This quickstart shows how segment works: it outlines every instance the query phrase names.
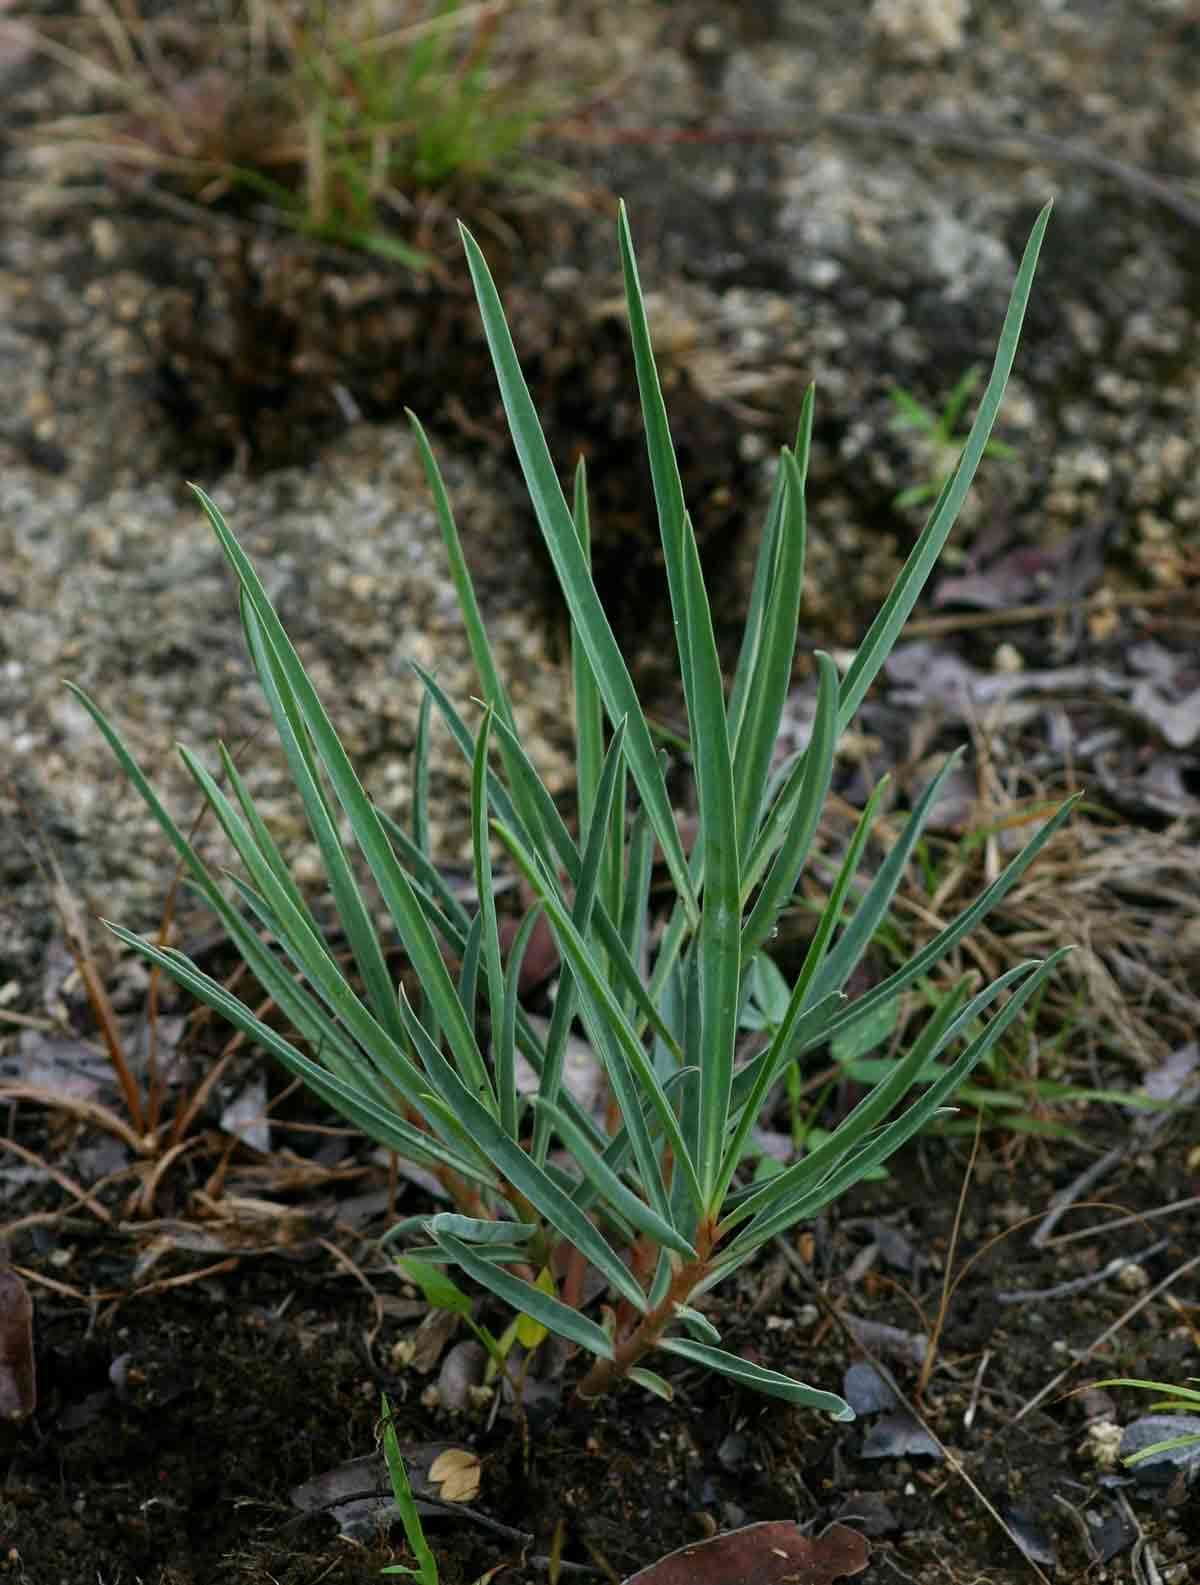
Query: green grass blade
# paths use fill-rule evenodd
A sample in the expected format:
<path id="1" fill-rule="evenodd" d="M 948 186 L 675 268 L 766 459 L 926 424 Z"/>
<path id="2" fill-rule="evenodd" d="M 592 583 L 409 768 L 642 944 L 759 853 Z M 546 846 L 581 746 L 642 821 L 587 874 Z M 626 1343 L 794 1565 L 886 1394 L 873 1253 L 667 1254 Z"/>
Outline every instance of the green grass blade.
<path id="1" fill-rule="evenodd" d="M 502 821 L 520 828 L 530 849 L 540 860 L 544 847 L 536 846 L 527 833 L 540 829 L 547 836 L 571 885 L 579 886 L 582 858 L 552 799 L 519 741 L 497 720 L 494 724 L 499 741 L 509 749 L 506 765 L 513 777 L 511 809 L 516 809 L 511 822 L 501 806 L 496 809 Z M 653 999 L 648 992 L 603 896 L 600 892 L 592 917 L 603 949 L 607 953 L 613 981 L 623 989 L 644 1020 L 668 1039 Z M 608 828 L 609 854 L 607 864 L 612 863 L 612 847 L 619 845 L 620 837 L 613 834 L 615 819 Z M 623 791 L 619 784 L 613 798 L 614 810 L 623 800 Z M 489 781 L 490 798 L 496 806 L 495 790 L 499 783 Z M 554 873 L 547 867 L 547 878 Z"/>
<path id="2" fill-rule="evenodd" d="M 814 982 L 812 995 L 819 997 L 844 987 L 886 915 L 912 853 L 946 780 L 962 759 L 962 750 L 957 750 L 950 756 L 914 806 L 899 837 L 892 845 L 852 917 L 825 961 Z"/>
<path id="3" fill-rule="evenodd" d="M 1079 793 L 1067 800 L 978 899 L 904 965 L 880 984 L 856 999 L 831 1026 L 828 1038 L 833 1038 L 893 999 L 923 976 L 959 943 L 1015 886 L 1045 846 L 1066 821 L 1083 794 Z"/>
<path id="4" fill-rule="evenodd" d="M 419 706 L 412 765 L 412 841 L 419 853 L 428 861 L 430 851 L 428 811 L 429 781 L 429 744 L 431 700 L 427 691 L 422 693 Z"/>
<path id="5" fill-rule="evenodd" d="M 468 1157 L 433 1134 L 424 1133 L 403 1120 L 396 1111 L 371 1099 L 360 1086 L 351 1084 L 308 1058 L 267 1024 L 256 1018 L 250 1009 L 194 965 L 184 954 L 155 947 L 122 927 L 104 921 L 113 935 L 243 1032 L 251 1041 L 267 1050 L 333 1108 L 368 1136 L 407 1159 L 436 1165 L 443 1164 L 487 1188 L 495 1189 L 498 1182 L 485 1159 Z M 311 1012 L 297 1016 L 296 997 L 279 984 L 290 977 L 270 972 L 270 954 L 260 947 L 260 953 L 247 952 L 239 940 L 238 947 L 275 1001 L 299 1030 L 303 1028 L 302 1019 L 312 1026 Z"/>
<path id="6" fill-rule="evenodd" d="M 278 618 L 251 563 L 227 527 L 217 507 L 202 490 L 193 487 L 262 627 L 262 632 L 294 694 L 306 726 L 424 990 L 430 999 L 457 1061 L 482 1091 L 487 1087 L 486 1070 L 436 940 L 408 878 L 397 861 L 382 824 L 355 773 L 332 724 Z"/>
<path id="7" fill-rule="evenodd" d="M 734 752 L 734 776 L 737 793 L 738 846 L 741 853 L 749 853 L 761 819 L 764 794 L 792 672 L 804 571 L 806 536 L 804 486 L 797 463 L 788 450 L 780 456 L 785 482 L 778 561 L 768 600 L 761 641 Z"/>
<path id="8" fill-rule="evenodd" d="M 790 1179 L 791 1168 L 763 1187 L 776 1192 L 757 1203 L 763 1207 L 725 1253 L 746 1257 L 766 1240 L 786 1230 L 798 1220 L 811 1216 L 899 1149 L 941 1108 L 1000 1038 L 1070 949 L 1062 949 L 1040 963 L 1018 965 L 996 980 L 945 1028 L 937 1014 L 942 1047 L 968 1027 L 978 1014 L 976 1005 L 1021 980 L 1006 1004 L 958 1058 L 903 1113 L 826 1174 L 815 1186 L 801 1173 Z M 840 1128 L 854 1120 L 857 1132 L 865 1132 L 863 1103 Z M 796 1164 L 811 1170 L 831 1141 L 826 1141 L 809 1161 Z M 736 1217 L 741 1218 L 753 1201 L 740 1205 Z M 925 1057 L 926 1062 L 938 1052 L 936 1045 Z M 874 1100 L 875 1090 L 865 1100 Z"/>
<path id="9" fill-rule="evenodd" d="M 570 883 L 579 887 L 582 859 L 551 797 L 518 740 L 512 738 L 508 766 L 515 772 L 523 794 L 514 798 L 524 819 L 510 822 L 501 808 L 496 810 L 503 823 L 512 824 L 521 831 L 531 853 L 540 858 L 540 850 L 534 847 L 527 834 L 532 829 L 537 830 L 536 808 L 540 813 L 542 831 L 548 835 Z M 613 980 L 635 1005 L 641 1018 L 668 1042 L 673 1038 L 663 1024 L 652 994 L 646 988 L 636 963 L 610 913 L 602 893 L 597 893 L 592 920 L 608 959 Z M 497 736 L 503 741 L 510 737 L 505 727 L 496 721 Z M 621 797 L 620 783 L 612 798 L 615 805 Z M 546 868 L 547 879 L 557 880 L 550 869 Z M 607 841 L 612 842 L 612 828 L 609 824 Z M 565 896 L 559 884 L 559 896 Z M 623 766 L 618 762 L 618 775 Z"/>
<path id="10" fill-rule="evenodd" d="M 805 958 L 800 977 L 808 987 L 809 1001 L 821 1001 L 831 991 L 841 991 L 841 984 L 823 985 L 818 993 L 816 979 L 824 964 L 827 948 L 835 930 L 842 922 L 845 899 L 858 869 L 868 836 L 873 828 L 879 806 L 888 783 L 885 776 L 868 800 L 851 839 Z"/>
<path id="11" fill-rule="evenodd" d="M 839 706 L 839 732 L 846 729 L 891 650 L 944 547 L 978 467 L 993 426 L 1013 364 L 1040 251 L 1052 205 L 1047 202 L 1035 222 L 1018 271 L 998 343 L 991 374 L 955 470 L 942 489 L 936 505 L 902 571 L 864 639 L 842 685 Z"/>
<path id="12" fill-rule="evenodd" d="M 539 775 L 520 740 L 501 723 L 496 722 L 497 738 L 504 756 L 509 795 L 526 833 L 540 834 L 539 851 L 546 854 L 548 874 L 555 859 L 572 884 L 577 883 L 580 863 L 579 848 L 567 827 L 552 796 Z M 498 809 L 501 818 L 505 818 L 503 811 Z"/>
<path id="13" fill-rule="evenodd" d="M 498 717 L 515 732 L 515 724 L 507 691 L 496 667 L 444 482 L 424 429 L 416 415 L 405 409 L 414 433 L 439 522 L 456 593 L 476 671 L 483 689 L 485 703 L 492 705 Z"/>
<path id="14" fill-rule="evenodd" d="M 897 414 L 892 421 L 892 427 L 897 430 L 916 428 L 936 440 L 939 436 L 939 426 L 935 417 L 907 391 L 898 387 L 892 387 L 888 394 L 897 410 Z"/>
<path id="15" fill-rule="evenodd" d="M 481 949 L 491 1026 L 494 1040 L 503 1023 L 505 999 L 505 978 L 501 958 L 490 849 L 489 815 L 487 793 L 487 758 L 493 712 L 488 706 L 476 740 L 471 787 L 471 827 L 475 880 L 482 920 Z M 515 1088 L 507 1094 L 500 1087 L 497 1073 L 497 1099 L 501 1127 L 510 1137 L 516 1133 Z"/>
<path id="16" fill-rule="evenodd" d="M 701 918 L 695 953 L 699 969 L 701 1005 L 700 1110 L 697 1167 L 707 1206 L 715 1212 L 717 1206 L 709 1204 L 718 1175 L 727 1121 L 736 1037 L 741 958 L 740 883 L 737 832 L 737 808 L 720 665 L 696 542 L 689 516 L 683 515 L 683 589 L 693 675 L 692 739 L 700 815 L 700 839 L 704 877 Z"/>
<path id="17" fill-rule="evenodd" d="M 693 721 L 691 637 L 685 620 L 686 600 L 683 564 L 680 557 L 685 509 L 684 495 L 652 349 L 642 290 L 624 201 L 618 203 L 618 238 L 628 315 L 649 462 L 659 524 L 689 721 Z M 687 897 L 687 889 L 675 881 L 681 896 Z"/>
<path id="18" fill-rule="evenodd" d="M 234 762 L 224 745 L 217 746 L 221 757 L 223 772 L 236 797 L 256 848 L 270 868 L 296 910 L 316 930 L 316 922 L 311 910 L 296 885 L 280 850 L 258 812 L 257 807 Z"/>
<path id="19" fill-rule="evenodd" d="M 394 1500 L 399 1513 L 407 1542 L 417 1564 L 416 1570 L 397 1565 L 384 1569 L 384 1573 L 400 1572 L 417 1579 L 424 1585 L 439 1585 L 439 1573 L 436 1560 L 427 1543 L 420 1517 L 411 1489 L 396 1433 L 390 1404 L 385 1392 L 382 1396 L 382 1444 Z"/>
<path id="20" fill-rule="evenodd" d="M 573 629 L 571 640 L 571 650 L 575 721 L 577 792 L 580 840 L 587 842 L 604 753 L 603 732 L 603 702 L 584 647 Z M 573 519 L 586 566 L 591 567 L 590 524 L 587 499 L 585 462 L 581 457 L 576 468 L 574 483 Z"/>
<path id="21" fill-rule="evenodd" d="M 572 909 L 572 920 L 582 939 L 587 940 L 599 881 L 609 816 L 618 777 L 624 738 L 624 722 L 618 726 L 602 765 L 593 808 L 596 818 L 592 821 Z M 576 1006 L 576 982 L 570 966 L 565 964 L 558 984 L 539 1088 L 539 1097 L 551 1105 L 558 1101 L 568 1037 Z M 532 1154 L 539 1165 L 544 1164 L 548 1150 L 550 1121 L 549 1114 L 539 1111 L 535 1118 Z"/>
<path id="22" fill-rule="evenodd" d="M 268 642 L 250 599 L 242 598 L 243 624 L 259 680 L 270 706 L 296 788 L 300 794 L 308 823 L 316 840 L 334 904 L 376 1017 L 397 1038 L 401 1034 L 391 977 L 371 915 L 348 862 L 326 793 L 320 784 L 304 732 L 300 703 L 282 665 Z M 189 769 L 195 774 L 193 758 L 188 757 Z"/>
<path id="23" fill-rule="evenodd" d="M 469 1091 L 454 1066 L 430 1043 L 402 992 L 400 1002 L 402 1017 L 426 1069 L 446 1106 L 450 1108 L 476 1145 L 515 1189 L 560 1235 L 571 1241 L 605 1278 L 641 1311 L 644 1307 L 644 1296 L 630 1273 L 589 1220 L 546 1172 L 535 1164 L 517 1140 L 504 1132 L 494 1114 Z"/>
<path id="24" fill-rule="evenodd" d="M 791 1044 L 809 1032 L 829 1025 L 833 1011 L 844 999 L 838 992 L 801 1011 L 808 984 L 802 974 L 792 992 L 786 1013 L 766 1051 L 758 1058 L 753 1081 L 744 1098 L 739 1098 L 735 1083 L 733 1100 L 741 1106 L 738 1121 L 727 1145 L 716 1187 L 717 1204 L 723 1200 L 733 1176 L 743 1156 L 753 1127 L 758 1122 L 765 1094 L 788 1061 Z"/>
<path id="25" fill-rule="evenodd" d="M 760 835 L 767 844 L 760 850 L 765 857 L 775 846 L 775 857 L 742 932 L 742 959 L 747 962 L 765 944 L 776 926 L 780 912 L 792 898 L 810 848 L 831 784 L 837 741 L 836 718 L 838 686 L 837 668 L 830 657 L 819 650 L 816 655 L 819 672 L 818 696 L 812 733 L 805 754 L 795 769 L 794 792 L 792 778 L 784 786 Z M 743 877 L 743 894 L 754 882 L 755 858 L 753 854 Z"/>
<path id="26" fill-rule="evenodd" d="M 757 672 L 758 658 L 767 605 L 776 573 L 780 527 L 782 519 L 786 472 L 781 458 L 776 473 L 757 558 L 749 605 L 731 691 L 728 710 L 730 739 L 736 746 L 741 730 L 744 711 L 752 681 Z M 802 483 L 806 480 L 810 447 L 815 388 L 810 384 L 803 399 L 796 443 L 792 454 L 798 465 Z"/>
<path id="27" fill-rule="evenodd" d="M 467 1018 L 474 1025 L 476 1014 L 476 1003 L 479 967 L 482 949 L 483 914 L 478 912 L 472 921 L 467 934 L 462 957 L 458 990 L 459 998 Z"/>
<path id="28" fill-rule="evenodd" d="M 652 833 L 643 811 L 639 809 L 633 819 L 627 858 L 623 913 L 620 924 L 621 939 L 638 985 L 642 983 L 638 970 L 644 953 L 650 912 L 650 890 L 652 879 L 653 857 Z M 634 1012 L 634 997 L 629 997 L 626 1011 Z"/>
<path id="29" fill-rule="evenodd" d="M 516 1076 L 516 1025 L 519 1002 L 520 976 L 529 941 L 541 911 L 533 908 L 524 917 L 511 947 L 505 973 L 502 1016 L 498 1029 L 493 1027 L 493 1038 L 496 1084 L 499 1096 L 501 1121 L 511 1134 L 517 1134 L 521 1105 Z"/>
<path id="30" fill-rule="evenodd" d="M 403 827 L 386 812 L 377 808 L 377 812 L 392 844 L 410 870 L 415 889 L 425 900 L 427 917 L 434 918 L 430 911 L 434 910 L 438 921 L 436 927 L 447 934 L 447 938 L 461 945 L 471 922 L 471 917 L 453 890 L 429 857 L 423 853 Z"/>
<path id="31" fill-rule="evenodd" d="M 468 766 L 473 766 L 475 751 L 475 735 L 470 730 L 461 714 L 449 699 L 434 676 L 417 662 L 410 660 L 409 664 L 432 699 Z M 490 805 L 499 816 L 523 828 L 523 823 L 515 808 L 503 783 L 489 769 L 488 776 L 488 795 Z M 501 724 L 498 716 L 493 719 L 499 731 Z"/>
<path id="32" fill-rule="evenodd" d="M 434 1238 L 445 1232 L 474 1245 L 525 1244 L 540 1230 L 537 1223 L 520 1223 L 505 1219 L 482 1219 L 449 1212 L 441 1212 L 426 1220 L 426 1227 Z"/>
<path id="33" fill-rule="evenodd" d="M 561 901 L 554 895 L 516 834 L 496 822 L 494 828 L 543 905 L 565 962 L 570 965 L 583 1003 L 591 1040 L 601 1054 L 616 1050 L 637 1078 L 639 1089 L 650 1104 L 675 1155 L 678 1168 L 684 1174 L 699 1207 L 701 1196 L 693 1156 L 686 1146 L 668 1098 L 639 1039 Z M 610 1082 L 620 1083 L 621 1073 L 615 1066 L 609 1073 Z M 644 1186 L 652 1194 L 656 1172 Z M 630 1124 L 634 1112 L 625 1117 Z"/>
<path id="34" fill-rule="evenodd" d="M 875 1085 L 816 1149 L 808 1151 L 803 1157 L 738 1200 L 737 1209 L 722 1226 L 727 1229 L 789 1197 L 794 1199 L 827 1176 L 875 1129 L 880 1126 L 926 1072 L 938 1051 L 943 1049 L 957 1027 L 966 991 L 964 980 L 943 1000 L 907 1053 L 889 1065 L 887 1076 Z M 998 983 L 982 994 L 976 1017 L 1004 987 Z M 1027 965 L 1018 971 L 1009 971 L 1014 980 L 1027 970 Z"/>
<path id="35" fill-rule="evenodd" d="M 984 1059 L 1059 964 L 1073 949 L 1064 947 L 1040 963 L 1021 965 L 1003 975 L 997 983 L 1006 986 L 1014 984 L 1022 967 L 1027 974 L 1009 1000 L 960 1056 L 900 1117 L 879 1132 L 854 1158 L 818 1187 L 812 1204 L 805 1208 L 803 1215 L 812 1215 L 904 1145 L 955 1094 L 969 1074 Z M 973 1002 L 958 1018 L 942 1042 L 943 1046 L 971 1026 Z"/>
<path id="36" fill-rule="evenodd" d="M 410 1062 L 390 1029 L 384 1027 L 360 1001 L 328 951 L 307 910 L 295 902 L 293 889 L 282 884 L 269 861 L 256 848 L 252 828 L 243 822 L 214 780 L 191 752 L 181 748 L 181 756 L 249 873 L 266 894 L 268 913 L 263 915 L 256 895 L 235 880 L 242 894 L 265 918 L 296 970 L 313 984 L 332 1015 L 362 1046 L 386 1066 L 387 1079 L 415 1104 L 423 1076 Z M 233 940 L 259 978 L 300 1030 L 322 1047 L 333 1031 L 308 997 L 280 968 L 214 885 L 201 891 L 217 912 Z M 382 1096 L 365 1058 L 336 1035 L 326 1049 L 344 1079 Z"/>
<path id="37" fill-rule="evenodd" d="M 657 1213 L 639 1196 L 633 1192 L 609 1166 L 603 1155 L 596 1151 L 583 1133 L 561 1109 L 539 1098 L 534 1102 L 537 1110 L 544 1113 L 581 1170 L 582 1178 L 599 1199 L 613 1206 L 638 1231 L 648 1236 L 656 1245 L 673 1250 L 689 1261 L 696 1259 L 698 1254 L 692 1246 L 668 1220 Z"/>
<path id="38" fill-rule="evenodd" d="M 442 1161 L 476 1181 L 495 1183 L 490 1171 L 474 1163 L 424 1135 L 362 1096 L 361 1086 L 350 1085 L 304 1057 L 266 1025 L 262 1025 L 243 1004 L 202 973 L 182 955 L 154 949 L 133 934 L 110 925 L 117 937 L 154 963 L 251 1038 L 265 1046 L 336 1109 L 340 1109 L 370 1137 L 414 1159 Z M 231 906 L 157 796 L 121 738 L 86 693 L 68 684 L 108 742 L 126 779 L 136 788 L 180 857 L 195 886 L 226 929 L 249 968 L 286 1017 L 319 1050 L 344 1053 L 343 1069 L 364 1071 L 361 1057 L 346 1044 L 338 1024 L 325 1017 Z M 358 1030 L 366 1049 L 389 1054 L 389 1072 L 404 1074 L 407 1057 L 361 1005 L 337 970 L 328 987 L 330 1003 L 349 1020 L 364 1019 Z M 302 933 L 308 924 L 298 910 L 297 929 Z M 289 900 L 284 888 L 277 899 L 285 910 Z M 315 952 L 311 961 L 321 966 Z"/>
<path id="39" fill-rule="evenodd" d="M 623 658 L 601 606 L 513 346 L 500 301 L 481 251 L 469 233 L 462 227 L 465 250 L 505 410 L 530 497 L 576 631 L 585 650 L 611 723 L 628 716 L 627 759 L 676 887 L 692 918 L 698 918 L 698 905 L 651 735 Z"/>

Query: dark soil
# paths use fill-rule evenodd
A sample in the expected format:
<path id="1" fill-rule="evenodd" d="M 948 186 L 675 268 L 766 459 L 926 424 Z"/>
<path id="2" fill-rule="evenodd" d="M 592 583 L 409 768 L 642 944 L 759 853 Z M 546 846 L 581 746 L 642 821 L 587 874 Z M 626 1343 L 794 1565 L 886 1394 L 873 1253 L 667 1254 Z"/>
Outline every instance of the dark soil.
<path id="1" fill-rule="evenodd" d="M 451 1415 L 422 1408 L 423 1378 L 387 1363 L 409 1325 L 381 1316 L 375 1302 L 404 1288 L 377 1254 L 352 1273 L 309 1233 L 290 1249 L 209 1261 L 174 1248 L 135 1298 L 137 1252 L 179 1230 L 171 1221 L 105 1227 L 80 1214 L 17 1235 L 12 1255 L 36 1287 L 40 1405 L 32 1423 L 8 1432 L 0 1530 L 12 1577 L 32 1581 L 265 1582 L 366 1581 L 404 1552 L 400 1532 L 349 1542 L 328 1516 L 298 1516 L 288 1497 L 298 1484 L 372 1451 L 381 1388 L 393 1399 L 402 1444 L 438 1441 L 479 1453 L 482 1489 L 465 1511 L 427 1520 L 444 1579 L 469 1582 L 497 1565 L 512 1579 L 539 1579 L 561 1523 L 562 1560 L 617 1578 L 714 1529 L 769 1518 L 796 1518 L 817 1532 L 840 1515 L 872 1535 L 876 1553 L 864 1580 L 1019 1580 L 1033 1575 L 979 1495 L 1015 1526 L 1056 1578 L 1083 1579 L 1094 1565 L 1084 1533 L 1120 1560 L 1134 1538 L 1122 1481 L 1099 1469 L 1084 1440 L 1089 1418 L 1104 1418 L 1104 1395 L 1068 1396 L 1087 1381 L 1128 1372 L 1181 1380 L 1195 1360 L 1185 1329 L 1166 1330 L 1157 1307 L 1129 1320 L 1094 1354 L 1094 1345 L 1140 1295 L 1196 1250 L 1196 1209 L 1039 1251 L 1030 1243 L 1042 1211 L 1098 1149 L 1130 1139 L 1122 1122 L 1098 1112 L 1088 1120 L 1086 1149 L 985 1139 L 968 1188 L 957 1246 L 951 1224 L 967 1154 L 932 1141 L 899 1162 L 888 1182 L 852 1196 L 834 1216 L 712 1297 L 710 1313 L 735 1351 L 833 1389 L 862 1352 L 844 1333 L 846 1319 L 898 1329 L 872 1338 L 903 1392 L 913 1392 L 915 1367 L 902 1356 L 937 1313 L 945 1265 L 964 1274 L 952 1297 L 922 1410 L 946 1455 L 868 1457 L 873 1416 L 849 1428 L 666 1365 L 677 1391 L 671 1406 L 628 1387 L 588 1412 L 565 1405 L 532 1421 L 524 1443 L 510 1412 Z M 1181 1129 L 1146 1154 L 1129 1152 L 1102 1191 L 1109 1208 L 1070 1213 L 1056 1232 L 1075 1231 L 1197 1193 Z M 1191 1570 L 1200 1565 L 1200 1507 L 1180 1490 L 1138 1488 L 1137 1513 L 1160 1557 Z M 1066 1297 L 1040 1296 L 1126 1255 L 1126 1271 Z M 189 1174 L 185 1166 L 165 1178 L 166 1202 L 182 1197 Z M 55 1289 L 75 1280 L 92 1289 L 86 1305 Z M 335 1210 L 325 1225 L 339 1247 L 367 1247 L 337 1231 Z M 1003 1303 L 997 1291 L 1028 1290 L 1030 1299 Z"/>

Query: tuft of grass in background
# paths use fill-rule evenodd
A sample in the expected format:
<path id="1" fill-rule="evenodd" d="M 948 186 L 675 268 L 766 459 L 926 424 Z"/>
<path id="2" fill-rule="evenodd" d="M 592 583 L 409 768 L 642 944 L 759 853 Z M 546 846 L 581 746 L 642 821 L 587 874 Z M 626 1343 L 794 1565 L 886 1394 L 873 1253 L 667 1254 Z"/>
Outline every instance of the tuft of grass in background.
<path id="1" fill-rule="evenodd" d="M 967 370 L 951 390 L 939 414 L 920 402 L 905 388 L 893 386 L 888 394 L 897 411 L 891 425 L 892 430 L 916 432 L 929 469 L 928 478 L 899 492 L 892 503 L 898 510 L 920 505 L 935 499 L 955 467 L 967 433 L 958 431 L 967 402 L 977 389 L 983 371 L 976 365 Z M 1013 461 L 1018 455 L 1012 446 L 990 437 L 982 455 Z"/>
<path id="2" fill-rule="evenodd" d="M 216 25 L 185 15 L 142 16 L 136 0 L 93 0 L 90 17 L 66 32 L 44 22 L 37 36 L 39 47 L 89 82 L 109 104 L 97 112 L 40 125 L 31 135 L 60 173 L 99 165 L 112 181 L 197 205 L 252 208 L 256 216 L 305 235 L 389 257 L 414 269 L 429 264 L 429 255 L 412 241 L 427 197 L 546 178 L 528 150 L 549 110 L 549 93 L 497 65 L 503 25 L 527 0 L 242 0 Z"/>

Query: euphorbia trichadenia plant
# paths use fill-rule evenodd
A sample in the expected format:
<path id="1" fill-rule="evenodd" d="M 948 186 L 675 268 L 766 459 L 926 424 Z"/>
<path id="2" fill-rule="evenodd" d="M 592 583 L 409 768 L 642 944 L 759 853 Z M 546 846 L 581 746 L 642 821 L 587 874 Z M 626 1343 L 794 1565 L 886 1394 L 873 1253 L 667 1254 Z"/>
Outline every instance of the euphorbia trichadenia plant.
<path id="1" fill-rule="evenodd" d="M 819 652 L 816 718 L 806 750 L 773 772 L 773 752 L 792 672 L 805 558 L 805 485 L 814 401 L 805 398 L 795 446 L 782 451 L 765 523 L 740 656 L 728 690 L 721 671 L 702 569 L 669 434 L 627 220 L 620 214 L 618 240 L 687 714 L 699 817 L 690 851 L 682 842 L 653 735 L 591 578 L 585 478 L 579 470 L 570 506 L 559 484 L 486 262 L 466 231 L 466 253 L 517 454 L 572 623 L 579 836 L 568 829 L 519 737 L 507 689 L 495 666 L 442 480 L 420 423 L 414 422 L 485 700 L 480 714 L 448 699 L 425 670 L 409 829 L 379 811 L 358 779 L 253 566 L 206 495 L 199 498 L 238 582 L 246 639 L 322 858 L 355 971 L 344 974 L 224 748 L 225 791 L 191 751 L 180 751 L 245 867 L 227 895 L 177 828 L 97 706 L 81 696 L 242 954 L 305 1048 L 270 1027 L 184 956 L 114 927 L 121 939 L 225 1016 L 377 1142 L 436 1171 L 458 1209 L 415 1218 L 428 1242 L 419 1259 L 457 1267 L 482 1288 L 591 1357 L 577 1390 L 590 1399 L 624 1377 L 669 1394 L 647 1357 L 673 1353 L 764 1392 L 850 1418 L 844 1400 L 728 1353 L 695 1301 L 774 1239 L 825 1207 L 903 1144 L 945 1103 L 1036 994 L 1060 957 L 1022 963 L 973 996 L 964 984 L 940 1004 L 884 1077 L 822 1143 L 764 1182 L 743 1181 L 752 1128 L 784 1069 L 902 994 L 957 945 L 1017 881 L 1068 814 L 1062 808 L 975 903 L 882 983 L 851 1001 L 844 991 L 890 903 L 954 758 L 919 797 L 900 836 L 871 875 L 858 874 L 879 798 L 865 808 L 769 1044 L 739 1064 L 737 1031 L 757 962 L 798 885 L 830 785 L 836 745 L 890 651 L 945 543 L 988 440 L 1012 362 L 1049 210 L 1039 215 L 1019 270 L 989 381 L 962 453 L 897 581 L 844 676 Z M 477 910 L 466 909 L 440 875 L 428 846 L 425 798 L 429 710 L 438 712 L 470 763 Z M 528 1019 L 518 996 L 522 958 L 539 914 L 549 922 L 562 964 L 547 1031 Z M 418 1009 L 398 984 L 337 829 L 344 814 L 423 991 Z M 606 1079 L 608 1106 L 597 1116 L 563 1083 L 566 1039 L 578 1020 Z M 502 954 L 492 869 L 494 841 L 535 899 L 506 958 Z M 650 875 L 657 844 L 675 896 L 653 948 L 648 945 Z M 585 1263 L 604 1278 L 611 1301 L 590 1314 L 580 1300 Z M 536 1094 L 518 1090 L 518 1050 L 537 1074 Z"/>

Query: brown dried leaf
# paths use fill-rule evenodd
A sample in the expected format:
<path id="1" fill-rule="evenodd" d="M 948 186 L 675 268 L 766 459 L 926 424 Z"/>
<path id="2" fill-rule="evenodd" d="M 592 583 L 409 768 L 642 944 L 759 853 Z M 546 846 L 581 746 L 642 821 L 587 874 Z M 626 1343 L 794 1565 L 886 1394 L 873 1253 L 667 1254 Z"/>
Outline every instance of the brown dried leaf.
<path id="1" fill-rule="evenodd" d="M 32 1331 L 33 1306 L 23 1280 L 9 1267 L 0 1270 L 0 1415 L 11 1420 L 22 1419 L 31 1414 L 36 1406 L 36 1386 Z"/>
<path id="2" fill-rule="evenodd" d="M 439 1496 L 447 1502 L 469 1502 L 477 1496 L 480 1488 L 481 1466 L 478 1456 L 468 1450 L 451 1448 L 439 1455 L 433 1462 L 429 1471 L 429 1480 L 439 1485 Z"/>
<path id="3" fill-rule="evenodd" d="M 870 1548 L 862 1534 L 835 1522 L 820 1537 L 807 1538 L 793 1521 L 763 1522 L 677 1550 L 626 1580 L 623 1585 L 829 1585 L 833 1581 L 863 1572 L 869 1560 Z"/>

